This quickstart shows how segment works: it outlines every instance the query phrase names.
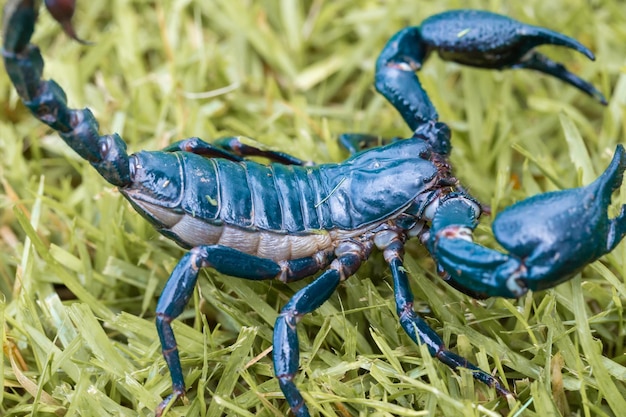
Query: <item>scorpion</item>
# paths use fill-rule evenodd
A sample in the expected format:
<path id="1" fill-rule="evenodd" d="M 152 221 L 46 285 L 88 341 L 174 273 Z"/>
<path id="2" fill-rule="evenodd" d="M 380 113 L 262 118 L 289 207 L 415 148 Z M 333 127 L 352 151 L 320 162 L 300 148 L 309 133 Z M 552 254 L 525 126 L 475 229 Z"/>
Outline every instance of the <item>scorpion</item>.
<path id="1" fill-rule="evenodd" d="M 69 109 L 64 91 L 54 80 L 42 80 L 44 62 L 38 47 L 30 43 L 38 14 L 37 0 L 10 0 L 5 7 L 2 57 L 9 76 L 21 100 L 34 116 L 57 132 L 69 147 L 90 163 L 105 180 L 117 187 L 134 209 L 166 237 L 188 250 L 176 265 L 164 287 L 156 309 L 156 327 L 165 361 L 171 375 L 172 393 L 161 402 L 155 413 L 159 417 L 186 393 L 177 343 L 170 323 L 181 313 L 191 297 L 201 268 L 212 268 L 223 274 L 249 280 L 276 279 L 288 283 L 319 274 L 283 306 L 274 325 L 273 360 L 275 375 L 293 415 L 303 417 L 311 415 L 294 380 L 299 364 L 297 325 L 301 318 L 319 307 L 378 249 L 391 270 L 396 308 L 401 326 L 416 344 L 424 344 L 431 355 L 452 369 L 467 368 L 474 378 L 506 397 L 513 395 L 497 378 L 447 348 L 440 337 L 413 308 L 414 301 L 403 259 L 405 242 L 416 237 L 434 260 L 441 278 L 455 289 L 477 299 L 493 297 L 519 298 L 528 292 L 550 288 L 574 277 L 582 268 L 613 250 L 626 234 L 626 205 L 614 219 L 606 215 L 613 191 L 619 188 L 626 165 L 625 149 L 618 144 L 611 163 L 595 181 L 584 187 L 538 194 L 502 210 L 491 224 L 495 238 L 508 254 L 475 243 L 471 235 L 485 209 L 454 177 L 449 160 L 451 149 L 451 130 L 440 118 L 415 74 L 434 50 L 445 60 L 488 69 L 530 69 L 556 77 L 606 105 L 606 99 L 594 86 L 534 49 L 546 44 L 568 47 L 594 60 L 592 52 L 578 41 L 557 32 L 486 11 L 460 9 L 431 16 L 418 26 L 403 28 L 388 41 L 376 62 L 375 87 L 396 109 L 414 134 L 375 147 L 370 135 L 344 134 L 340 139 L 352 155 L 341 163 L 311 164 L 285 153 L 244 144 L 236 138 L 224 138 L 210 143 L 196 137 L 181 140 L 160 151 L 143 151 L 128 155 L 124 140 L 117 134 L 100 135 L 98 123 L 89 109 Z M 71 25 L 75 1 L 45 0 L 48 10 L 72 38 L 79 40 Z M 270 161 L 265 165 L 248 158 L 261 155 Z"/>

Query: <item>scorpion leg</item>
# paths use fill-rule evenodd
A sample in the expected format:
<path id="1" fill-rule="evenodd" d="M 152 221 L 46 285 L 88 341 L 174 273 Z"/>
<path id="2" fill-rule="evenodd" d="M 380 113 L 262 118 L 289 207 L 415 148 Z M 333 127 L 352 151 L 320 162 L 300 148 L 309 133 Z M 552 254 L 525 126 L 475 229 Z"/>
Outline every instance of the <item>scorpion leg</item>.
<path id="1" fill-rule="evenodd" d="M 471 241 L 471 231 L 475 228 L 478 215 L 476 205 L 463 195 L 451 195 L 444 201 L 440 202 L 432 222 L 427 247 L 454 287 L 470 294 L 479 294 L 483 297 L 496 296 L 515 298 L 522 296 L 529 290 L 539 290 L 553 287 L 571 278 L 587 265 L 613 250 L 626 234 L 626 206 L 622 206 L 620 214 L 609 220 L 607 213 L 613 191 L 620 187 L 626 167 L 626 150 L 619 144 L 612 161 L 603 174 L 588 186 L 540 194 L 517 203 L 499 213 L 492 225 L 495 237 L 502 247 L 511 253 L 507 254 L 483 247 Z"/>
<path id="2" fill-rule="evenodd" d="M 441 339 L 413 309 L 413 296 L 402 260 L 403 254 L 403 245 L 400 240 L 396 239 L 388 243 L 384 249 L 384 256 L 390 267 L 392 273 L 396 306 L 401 325 L 410 338 L 417 344 L 425 344 L 431 356 L 453 369 L 462 368 L 469 369 L 475 379 L 495 389 L 502 396 L 512 395 L 507 389 L 503 387 L 499 380 L 462 357 L 448 350 Z"/>
<path id="3" fill-rule="evenodd" d="M 294 380 L 299 364 L 299 349 L 296 325 L 302 316 L 313 311 L 323 304 L 334 292 L 341 280 L 340 272 L 335 269 L 329 269 L 313 282 L 295 294 L 281 311 L 275 323 L 273 342 L 273 358 L 275 374 L 278 379 L 280 387 L 295 417 L 309 417 L 309 411 L 300 392 L 296 386 Z"/>
<path id="4" fill-rule="evenodd" d="M 171 374 L 172 384 L 172 394 L 165 399 L 156 410 L 156 415 L 160 416 L 170 403 L 185 395 L 185 385 L 175 337 L 170 323 L 182 313 L 194 290 L 200 268 L 207 267 L 212 267 L 223 273 L 249 279 L 272 279 L 280 273 L 280 266 L 273 261 L 262 259 L 245 254 L 224 246 L 214 245 L 216 246 L 202 246 L 191 249 L 179 262 L 173 271 L 165 286 L 159 299 L 156 311 L 156 325 L 161 344 L 163 355 Z"/>
<path id="5" fill-rule="evenodd" d="M 323 304 L 333 294 L 340 282 L 356 272 L 363 260 L 369 252 L 370 248 L 355 248 L 349 245 L 344 253 L 336 258 L 329 268 L 313 282 L 296 293 L 282 309 L 277 319 L 274 328 L 273 347 L 273 358 L 275 373 L 282 391 L 295 417 L 308 417 L 310 414 L 301 394 L 295 384 L 294 380 L 299 364 L 299 347 L 296 327 L 302 316 L 313 311 Z M 338 250 L 343 251 L 342 246 Z"/>
<path id="6" fill-rule="evenodd" d="M 241 137 L 237 136 L 227 137 L 217 139 L 213 143 L 209 143 L 199 138 L 195 137 L 188 138 L 177 142 L 165 148 L 164 151 L 174 152 L 175 151 L 183 151 L 209 157 L 217 157 L 224 158 L 235 161 L 241 161 L 248 156 L 258 156 L 266 158 L 272 161 L 287 165 L 297 165 L 302 166 L 311 164 L 284 152 L 270 150 L 261 148 L 244 142 Z"/>
<path id="7" fill-rule="evenodd" d="M 310 276 L 324 267 L 331 261 L 327 258 L 322 260 L 315 257 L 310 257 L 291 260 L 278 263 L 269 259 L 261 258 L 238 251 L 229 247 L 218 245 L 208 245 L 193 248 L 180 260 L 172 272 L 163 290 L 158 302 L 156 312 L 156 328 L 160 339 L 163 355 L 171 374 L 172 384 L 172 394 L 162 401 L 155 412 L 158 417 L 178 398 L 185 397 L 185 385 L 175 337 L 170 323 L 182 313 L 192 294 L 201 268 L 211 267 L 221 273 L 235 277 L 251 280 L 264 280 L 278 278 L 285 282 L 292 282 Z"/>
<path id="8" fill-rule="evenodd" d="M 181 151 L 212 158 L 222 158 L 237 162 L 245 160 L 242 157 L 226 150 L 221 147 L 207 142 L 197 137 L 190 137 L 171 144 L 162 150 L 166 152 L 174 152 Z"/>
<path id="9" fill-rule="evenodd" d="M 234 136 L 232 137 L 225 137 L 217 139 L 214 144 L 235 154 L 243 157 L 252 156 L 256 156 L 263 157 L 275 162 L 287 165 L 296 165 L 301 166 L 310 165 L 313 163 L 306 161 L 304 161 L 296 157 L 284 152 L 276 151 L 262 148 L 260 144 L 253 145 L 249 143 L 245 143 L 245 138 L 238 136 Z"/>

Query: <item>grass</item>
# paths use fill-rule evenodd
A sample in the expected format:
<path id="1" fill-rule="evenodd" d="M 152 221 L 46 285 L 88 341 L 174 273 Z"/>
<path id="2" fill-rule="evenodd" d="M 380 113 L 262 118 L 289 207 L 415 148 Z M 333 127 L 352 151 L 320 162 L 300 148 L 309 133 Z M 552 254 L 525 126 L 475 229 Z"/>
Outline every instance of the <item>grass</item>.
<path id="1" fill-rule="evenodd" d="M 65 88 L 72 107 L 90 106 L 105 132 L 119 131 L 132 151 L 161 148 L 179 138 L 197 136 L 207 139 L 236 134 L 255 138 L 258 142 L 320 163 L 345 159 L 335 140 L 339 132 L 372 132 L 387 137 L 409 135 L 400 117 L 372 88 L 373 67 L 378 51 L 395 31 L 437 12 L 462 6 L 487 9 L 573 35 L 597 53 L 597 63 L 552 46 L 544 50 L 602 89 L 611 102 L 606 108 L 560 82 L 529 71 L 488 72 L 458 67 L 433 57 L 419 75 L 441 116 L 453 129 L 455 171 L 475 196 L 498 210 L 531 194 L 587 183 L 605 168 L 626 127 L 626 9 L 616 0 L 437 1 L 351 0 L 333 2 L 276 0 L 152 1 L 119 0 L 115 2 L 80 2 L 75 24 L 80 36 L 96 43 L 91 48 L 69 41 L 43 11 L 35 38 L 46 58 L 46 74 Z M 157 295 L 183 251 L 154 232 L 110 186 L 22 107 L 3 72 L 0 76 L 0 289 L 0 313 L 4 360 L 0 362 L 3 389 L 0 414 L 4 416 L 148 416 L 171 389 L 153 322 Z M 453 372 L 411 343 L 398 325 L 388 273 L 379 255 L 341 286 L 336 296 L 300 323 L 301 370 L 296 380 L 315 416 L 620 416 L 626 408 L 625 244 L 566 284 L 516 300 L 493 299 L 477 302 L 444 285 L 435 275 L 432 263 L 418 244 L 410 244 L 407 259 L 418 309 L 454 350 L 501 377 L 519 396 L 508 404 L 463 371 Z M 282 416 L 288 411 L 272 372 L 270 350 L 273 324 L 278 310 L 303 283 L 249 282 L 206 272 L 182 318 L 175 323 L 190 402 L 176 404 L 168 416 Z M 477 231 L 477 241 L 494 246 L 486 217 Z"/>

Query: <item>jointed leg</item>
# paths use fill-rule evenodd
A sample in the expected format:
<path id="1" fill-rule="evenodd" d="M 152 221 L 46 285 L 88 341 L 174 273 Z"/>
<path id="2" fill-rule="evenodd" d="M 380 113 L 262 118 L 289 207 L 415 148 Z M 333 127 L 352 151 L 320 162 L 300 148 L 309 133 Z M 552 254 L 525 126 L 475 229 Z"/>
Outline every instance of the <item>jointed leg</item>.
<path id="1" fill-rule="evenodd" d="M 299 391 L 295 384 L 294 380 L 299 364 L 299 349 L 296 325 L 302 316 L 313 311 L 323 304 L 334 292 L 340 281 L 340 272 L 334 269 L 329 269 L 309 285 L 296 293 L 283 308 L 275 323 L 273 343 L 273 358 L 275 373 L 287 401 L 294 415 L 298 417 L 309 417 L 309 412 Z"/>
<path id="2" fill-rule="evenodd" d="M 213 142 L 214 144 L 233 153 L 242 157 L 254 156 L 258 156 L 266 158 L 272 161 L 287 165 L 297 165 L 301 166 L 313 164 L 311 162 L 305 161 L 284 152 L 263 149 L 257 145 L 245 143 L 244 138 L 237 136 L 220 138 Z"/>
<path id="3" fill-rule="evenodd" d="M 208 157 L 224 158 L 234 161 L 242 161 L 245 157 L 252 156 L 258 156 L 266 158 L 272 161 L 288 165 L 310 165 L 311 163 L 306 162 L 286 153 L 282 152 L 263 149 L 259 147 L 244 143 L 241 137 L 226 137 L 218 139 L 211 143 L 205 141 L 197 137 L 191 137 L 174 143 L 163 150 L 170 152 L 181 151 L 188 152 Z"/>
<path id="4" fill-rule="evenodd" d="M 213 246 L 203 246 L 194 248 L 184 255 L 173 271 L 159 299 L 156 311 L 157 316 L 156 323 L 157 330 L 161 343 L 163 355 L 170 371 L 174 391 L 159 406 L 155 413 L 159 417 L 170 403 L 185 394 L 185 386 L 175 337 L 170 323 L 182 313 L 194 290 L 200 268 L 211 267 L 225 274 L 238 276 L 243 278 L 255 280 L 272 279 L 281 273 L 281 267 L 275 262 L 245 254 L 224 246 L 215 245 Z"/>
<path id="5" fill-rule="evenodd" d="M 511 395 L 510 391 L 503 387 L 499 380 L 476 366 L 464 358 L 448 350 L 441 339 L 413 309 L 413 295 L 410 289 L 408 279 L 402 261 L 402 246 L 401 242 L 394 242 L 385 251 L 385 258 L 390 266 L 393 278 L 396 306 L 401 325 L 413 341 L 418 344 L 423 343 L 428 347 L 429 353 L 443 363 L 453 369 L 461 367 L 471 370 L 474 378 L 496 389 L 499 394 L 505 396 Z"/>
<path id="6" fill-rule="evenodd" d="M 162 150 L 166 152 L 173 152 L 180 151 L 187 152 L 211 158 L 222 158 L 234 161 L 242 161 L 245 159 L 240 156 L 226 150 L 224 148 L 214 144 L 209 143 L 197 137 L 191 137 L 175 142 Z"/>
<path id="7" fill-rule="evenodd" d="M 185 254 L 174 269 L 163 290 L 156 309 L 157 316 L 156 325 L 161 344 L 163 355 L 171 374 L 172 384 L 172 394 L 165 399 L 156 410 L 157 417 L 175 400 L 185 395 L 185 386 L 175 337 L 170 323 L 182 313 L 192 294 L 201 268 L 210 267 L 226 275 L 252 280 L 262 280 L 278 278 L 286 282 L 296 281 L 312 274 L 326 265 L 327 260 L 319 260 L 314 257 L 297 259 L 278 263 L 271 260 L 250 255 L 225 246 L 217 245 L 195 247 Z"/>
<path id="8" fill-rule="evenodd" d="M 273 357 L 275 373 L 280 386 L 293 413 L 297 417 L 309 417 L 309 412 L 299 391 L 294 382 L 295 375 L 299 365 L 299 350 L 296 326 L 302 316 L 313 311 L 323 304 L 334 292 L 341 281 L 342 277 L 346 278 L 355 273 L 362 261 L 369 252 L 370 247 L 353 250 L 349 249 L 346 253 L 338 257 L 323 274 L 310 284 L 296 293 L 281 311 L 274 326 L 273 351 Z"/>

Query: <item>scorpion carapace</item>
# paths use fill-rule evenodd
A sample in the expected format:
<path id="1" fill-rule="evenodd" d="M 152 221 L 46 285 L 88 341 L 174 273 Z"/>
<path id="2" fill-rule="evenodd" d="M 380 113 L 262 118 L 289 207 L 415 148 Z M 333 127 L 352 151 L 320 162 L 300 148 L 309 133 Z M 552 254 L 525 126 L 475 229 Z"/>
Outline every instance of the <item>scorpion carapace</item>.
<path id="1" fill-rule="evenodd" d="M 415 342 L 425 344 L 432 355 L 452 368 L 468 368 L 476 379 L 494 388 L 500 395 L 511 395 L 505 386 L 496 378 L 446 348 L 441 339 L 413 309 L 413 299 L 403 261 L 403 248 L 406 240 L 417 237 L 433 256 L 444 279 L 456 288 L 474 297 L 520 297 L 529 290 L 552 288 L 611 250 L 623 239 L 626 227 L 624 207 L 616 218 L 608 219 L 607 211 L 613 191 L 620 186 L 626 163 L 624 148 L 619 145 L 610 166 L 595 182 L 585 187 L 537 195 L 503 210 L 492 223 L 495 237 L 509 253 L 503 253 L 475 244 L 471 236 L 483 209 L 458 182 L 448 161 L 451 129 L 442 122 L 415 74 L 431 51 L 436 51 L 445 59 L 483 68 L 526 68 L 553 75 L 606 104 L 601 93 L 561 65 L 534 51 L 535 46 L 551 44 L 569 47 L 593 59 L 592 53 L 577 41 L 550 30 L 528 25 L 487 11 L 459 10 L 432 16 L 419 26 L 402 29 L 386 44 L 376 64 L 376 87 L 403 116 L 414 135 L 366 150 L 371 138 L 367 135 L 341 135 L 341 140 L 354 155 L 342 163 L 313 165 L 285 153 L 258 149 L 231 137 L 208 143 L 196 137 L 182 140 L 161 151 L 127 155 L 125 142 L 117 134 L 100 136 L 97 122 L 90 111 L 69 109 L 64 92 L 54 81 L 42 81 L 43 60 L 38 47 L 29 43 L 38 13 L 37 1 L 11 0 L 5 5 L 3 55 L 5 67 L 22 101 L 38 119 L 60 133 L 62 139 L 112 184 L 118 187 L 134 208 L 163 234 L 189 250 L 181 259 L 165 285 L 157 307 L 156 327 L 173 384 L 172 394 L 156 408 L 159 416 L 186 392 L 176 341 L 170 323 L 182 312 L 193 291 L 200 269 L 210 267 L 228 275 L 253 280 L 278 279 L 287 282 L 322 273 L 297 293 L 282 309 L 275 322 L 273 359 L 276 377 L 294 415 L 310 416 L 294 380 L 299 364 L 297 324 L 302 316 L 316 309 L 331 296 L 341 281 L 353 275 L 374 249 L 382 251 L 392 273 L 397 311 L 402 327 Z M 68 24 L 74 11 L 74 2 L 47 0 L 46 5 L 74 39 L 76 35 Z M 245 159 L 250 155 L 266 157 L 272 162 L 266 165 Z"/>

